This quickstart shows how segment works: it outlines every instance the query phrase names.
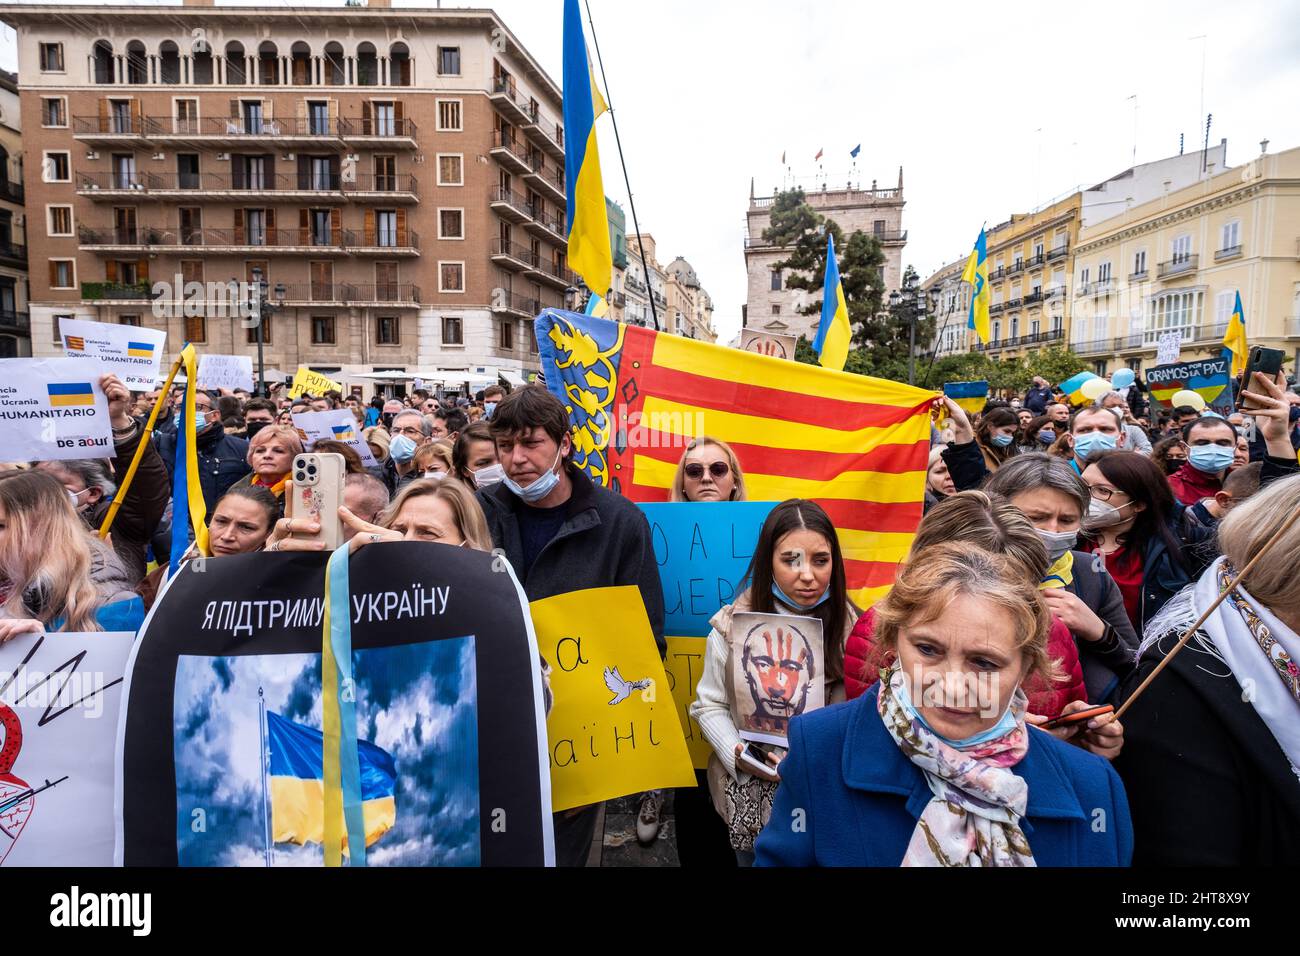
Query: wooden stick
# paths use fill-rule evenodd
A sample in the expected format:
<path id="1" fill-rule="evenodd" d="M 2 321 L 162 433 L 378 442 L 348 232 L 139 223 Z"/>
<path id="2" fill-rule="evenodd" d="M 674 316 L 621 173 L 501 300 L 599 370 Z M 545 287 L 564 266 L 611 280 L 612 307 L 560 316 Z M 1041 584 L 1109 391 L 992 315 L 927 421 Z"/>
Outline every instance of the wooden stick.
<path id="1" fill-rule="evenodd" d="M 1248 563 L 1237 574 L 1191 627 L 1182 636 L 1178 642 L 1115 713 L 1114 719 L 1118 721 L 1134 702 L 1187 643 L 1193 635 L 1260 559 L 1300 518 L 1300 509 L 1297 509 L 1268 540 Z"/>

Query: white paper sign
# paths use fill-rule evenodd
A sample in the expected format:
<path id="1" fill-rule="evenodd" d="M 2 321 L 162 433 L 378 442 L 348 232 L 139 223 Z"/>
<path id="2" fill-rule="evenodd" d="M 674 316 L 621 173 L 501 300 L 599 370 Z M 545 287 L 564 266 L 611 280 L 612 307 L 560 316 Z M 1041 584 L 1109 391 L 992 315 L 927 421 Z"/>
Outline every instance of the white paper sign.
<path id="1" fill-rule="evenodd" d="M 336 440 L 348 444 L 360 455 L 363 465 L 368 468 L 378 466 L 368 444 L 361 437 L 362 426 L 358 424 L 351 411 L 345 409 L 318 412 L 298 413 L 292 416 L 295 427 L 305 434 L 310 449 L 317 440 Z"/>
<path id="2" fill-rule="evenodd" d="M 160 369 L 166 337 L 165 331 L 126 325 L 119 325 L 65 318 L 59 323 L 66 355 L 73 358 L 99 358 L 106 373 L 116 374 L 130 390 L 139 391 L 152 389 L 160 379 Z"/>
<path id="3" fill-rule="evenodd" d="M 0 450 L 0 458 L 12 462 L 38 460 L 112 457 L 114 449 L 106 399 L 98 380 L 107 371 L 99 362 L 86 359 L 44 359 L 14 358 L 0 360 L 0 432 L 4 437 Z"/>
<path id="4" fill-rule="evenodd" d="M 1157 355 L 1155 364 L 1160 365 L 1173 364 L 1178 362 L 1181 348 L 1182 335 L 1181 331 L 1163 332 L 1159 337 Z"/>
<path id="5" fill-rule="evenodd" d="M 197 376 L 199 387 L 207 389 L 242 389 L 251 393 L 254 389 L 252 357 L 243 355 L 205 354 L 200 355 Z"/>
<path id="6" fill-rule="evenodd" d="M 0 646 L 0 727 L 5 738 L 0 756 L 0 866 L 112 866 L 115 837 L 114 786 L 116 736 L 125 670 L 135 637 L 133 632 L 23 634 Z"/>

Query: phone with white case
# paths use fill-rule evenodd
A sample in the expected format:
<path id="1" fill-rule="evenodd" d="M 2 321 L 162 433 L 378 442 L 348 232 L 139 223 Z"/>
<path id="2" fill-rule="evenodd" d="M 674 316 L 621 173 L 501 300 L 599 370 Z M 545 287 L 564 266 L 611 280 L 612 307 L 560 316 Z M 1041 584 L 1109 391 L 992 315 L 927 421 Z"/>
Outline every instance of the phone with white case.
<path id="1" fill-rule="evenodd" d="M 329 551 L 337 548 L 343 541 L 339 509 L 343 502 L 345 463 L 343 456 L 336 453 L 303 453 L 295 456 L 293 461 L 291 490 L 286 506 L 286 517 L 293 519 L 312 519 L 320 522 L 320 533 L 306 537 L 307 540 L 322 540 Z M 294 537 L 304 537 L 293 528 Z"/>

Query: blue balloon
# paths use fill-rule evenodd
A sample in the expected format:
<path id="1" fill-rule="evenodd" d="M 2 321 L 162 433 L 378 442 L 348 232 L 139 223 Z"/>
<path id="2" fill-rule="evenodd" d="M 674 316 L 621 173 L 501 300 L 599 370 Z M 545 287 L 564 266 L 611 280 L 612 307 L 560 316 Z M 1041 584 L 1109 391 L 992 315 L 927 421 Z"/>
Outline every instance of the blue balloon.
<path id="1" fill-rule="evenodd" d="M 1117 390 L 1133 385 L 1136 377 L 1134 371 L 1128 368 L 1123 368 L 1116 371 L 1113 375 L 1111 379 L 1113 387 Z"/>

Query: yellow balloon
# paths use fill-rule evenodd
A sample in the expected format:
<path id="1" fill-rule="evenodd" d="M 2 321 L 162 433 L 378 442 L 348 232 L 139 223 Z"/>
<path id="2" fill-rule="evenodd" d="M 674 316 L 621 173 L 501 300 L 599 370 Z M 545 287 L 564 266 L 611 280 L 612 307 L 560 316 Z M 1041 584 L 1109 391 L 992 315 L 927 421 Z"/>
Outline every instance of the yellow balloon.
<path id="1" fill-rule="evenodd" d="M 1094 378 L 1084 382 L 1080 388 L 1080 391 L 1084 397 L 1090 400 L 1095 401 L 1108 392 L 1112 390 L 1111 382 L 1103 378 Z"/>
<path id="2" fill-rule="evenodd" d="M 1176 392 L 1171 398 L 1171 407 L 1176 408 L 1185 406 L 1195 408 L 1198 412 L 1202 411 L 1206 408 L 1207 403 L 1204 397 L 1195 391 L 1186 389 Z"/>

